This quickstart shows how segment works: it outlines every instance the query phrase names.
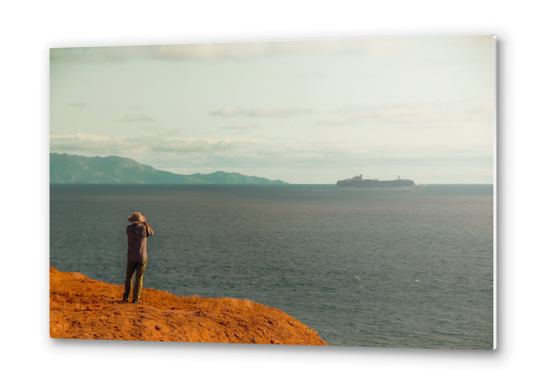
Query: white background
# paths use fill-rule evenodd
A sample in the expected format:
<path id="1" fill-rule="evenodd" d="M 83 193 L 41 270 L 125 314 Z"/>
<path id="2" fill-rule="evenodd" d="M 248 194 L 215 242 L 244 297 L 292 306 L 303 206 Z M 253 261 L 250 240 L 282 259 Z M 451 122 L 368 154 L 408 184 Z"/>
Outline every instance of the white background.
<path id="1" fill-rule="evenodd" d="M 416 0 L 406 1 L 245 1 L 241 0 L 219 1 L 50 1 L 3 2 L 1 7 L 0 38 L 0 79 L 2 182 L 1 322 L 2 342 L 2 378 L 8 382 L 51 381 L 58 383 L 133 380 L 156 383 L 163 382 L 373 382 L 384 383 L 397 381 L 454 383 L 535 381 L 539 378 L 540 300 L 541 255 L 539 237 L 541 213 L 539 176 L 541 125 L 539 120 L 542 58 L 538 39 L 540 14 L 534 1 L 505 2 L 462 0 L 448 2 Z M 48 137 L 48 49 L 52 47 L 211 42 L 430 35 L 495 34 L 498 38 L 499 55 L 498 200 L 498 346 L 496 351 L 453 351 L 363 348 L 211 345 L 197 344 L 50 340 L 48 334 L 48 256 L 49 252 Z"/>

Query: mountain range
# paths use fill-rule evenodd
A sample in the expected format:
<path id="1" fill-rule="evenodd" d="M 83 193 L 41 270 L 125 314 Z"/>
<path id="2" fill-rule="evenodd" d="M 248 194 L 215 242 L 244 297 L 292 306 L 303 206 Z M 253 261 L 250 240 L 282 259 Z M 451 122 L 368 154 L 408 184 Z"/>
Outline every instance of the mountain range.
<path id="1" fill-rule="evenodd" d="M 50 184 L 57 184 L 288 184 L 280 180 L 270 180 L 265 178 L 253 176 L 246 176 L 239 173 L 231 173 L 220 171 L 209 174 L 201 174 L 183 175 L 170 172 L 157 170 L 150 166 L 142 164 L 134 160 L 117 156 L 96 157 L 89 157 L 74 155 L 50 153 Z"/>

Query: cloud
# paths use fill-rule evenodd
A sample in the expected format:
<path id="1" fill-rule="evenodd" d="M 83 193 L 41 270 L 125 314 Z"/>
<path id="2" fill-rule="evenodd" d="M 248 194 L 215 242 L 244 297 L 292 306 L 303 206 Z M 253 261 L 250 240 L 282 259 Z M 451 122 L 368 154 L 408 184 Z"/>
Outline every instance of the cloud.
<path id="1" fill-rule="evenodd" d="M 52 140 L 75 140 L 93 142 L 99 142 L 117 140 L 122 138 L 106 136 L 89 135 L 81 133 L 65 135 L 51 135 L 50 138 Z"/>
<path id="2" fill-rule="evenodd" d="M 257 125 L 253 124 L 230 124 L 230 125 L 223 127 L 220 128 L 226 130 L 231 130 L 241 132 L 248 132 L 255 129 L 261 128 Z"/>
<path id="3" fill-rule="evenodd" d="M 489 102 L 474 107 L 466 105 L 462 102 L 458 102 L 440 103 L 436 102 L 426 103 L 407 103 L 371 104 L 346 104 L 332 111 L 341 117 L 332 119 L 320 120 L 315 124 L 326 126 L 340 126 L 351 125 L 366 122 L 373 122 L 393 124 L 404 124 L 408 125 L 447 122 L 472 121 L 491 120 L 493 115 L 493 103 Z"/>
<path id="4" fill-rule="evenodd" d="M 293 108 L 245 108 L 230 106 L 231 107 L 226 107 L 210 112 L 209 115 L 213 116 L 232 117 L 245 116 L 249 117 L 272 118 L 282 118 L 295 117 L 314 113 L 313 109 Z"/>
<path id="5" fill-rule="evenodd" d="M 190 153 L 199 153 L 207 155 L 214 153 L 225 152 L 232 152 L 258 144 L 257 140 L 243 139 L 234 139 L 230 138 L 218 139 L 213 138 L 209 139 L 174 137 L 170 137 L 163 135 L 152 137 L 145 136 L 141 137 L 122 138 L 118 137 L 89 135 L 81 133 L 69 135 L 50 135 L 50 152 L 66 152 L 78 154 L 93 155 L 116 154 L 120 156 L 130 157 L 136 154 L 140 155 L 145 154 L 163 154 L 174 153 L 180 156 Z"/>
<path id="6" fill-rule="evenodd" d="M 164 132 L 164 136 L 178 136 L 182 133 L 182 129 L 171 129 Z"/>
<path id="7" fill-rule="evenodd" d="M 140 128 L 140 131 L 153 133 L 157 135 L 166 136 L 178 136 L 182 133 L 182 129 L 168 129 L 160 127 L 152 126 L 144 126 Z"/>
<path id="8" fill-rule="evenodd" d="M 70 152 L 84 154 L 116 154 L 132 150 L 130 143 L 126 143 L 124 139 L 117 137 L 104 136 L 88 135 L 80 133 L 69 135 L 50 135 L 50 152 Z"/>
<path id="9" fill-rule="evenodd" d="M 456 120 L 469 121 L 486 121 L 494 119 L 494 104 L 492 100 L 487 102 L 483 103 L 476 106 L 456 116 Z"/>
<path id="10" fill-rule="evenodd" d="M 149 148 L 150 151 L 158 153 L 166 153 L 171 152 L 180 154 L 193 153 L 200 153 L 208 156 L 226 152 L 235 153 L 236 151 L 243 150 L 258 144 L 257 140 L 239 139 L 233 139 L 229 138 L 221 139 L 180 138 L 168 138 Z"/>
<path id="11" fill-rule="evenodd" d="M 373 122 L 411 124 L 414 123 L 429 123 L 437 121 L 441 118 L 438 110 L 433 107 L 401 105 L 373 105 L 367 104 L 361 105 L 345 104 L 333 112 L 341 116 L 338 118 L 318 121 L 316 125 L 335 126 L 350 125 L 369 121 Z"/>
<path id="12" fill-rule="evenodd" d="M 354 164 L 400 164 L 406 162 L 423 164 L 424 159 L 434 161 L 439 159 L 462 160 L 468 161 L 478 158 L 490 158 L 492 154 L 492 144 L 469 142 L 467 146 L 463 140 L 451 141 L 441 145 L 428 142 L 409 143 L 407 151 L 402 140 L 388 140 L 384 143 L 368 138 L 364 143 L 312 141 L 307 141 L 291 144 L 277 143 L 263 143 L 255 139 L 233 138 L 209 138 L 211 139 L 159 136 L 122 138 L 106 136 L 96 136 L 79 133 L 75 135 L 50 135 L 50 151 L 54 152 L 93 156 L 116 155 L 130 158 L 155 167 L 168 168 L 175 164 L 182 164 L 186 167 L 236 167 L 240 169 L 248 167 L 275 168 L 279 167 L 305 169 L 315 166 L 328 167 L 332 165 L 339 167 L 350 166 Z"/>
<path id="13" fill-rule="evenodd" d="M 242 60 L 283 55 L 309 54 L 314 53 L 324 54 L 355 55 L 380 54 L 394 51 L 403 50 L 408 42 L 403 38 L 373 38 L 371 39 L 339 39 L 288 41 L 260 42 L 218 43 L 189 44 L 104 47 L 58 48 L 51 49 L 51 60 L 65 62 L 120 62 L 128 60 L 172 60 L 176 61 L 193 60 L 214 60 L 225 59 Z"/>
<path id="14" fill-rule="evenodd" d="M 139 129 L 142 131 L 147 131 L 157 133 L 165 132 L 166 130 L 165 128 L 150 126 L 144 126 Z"/>
<path id="15" fill-rule="evenodd" d="M 144 114 L 128 114 L 123 117 L 123 118 L 118 120 L 118 122 L 154 122 L 155 120 Z"/>
<path id="16" fill-rule="evenodd" d="M 395 66 L 400 66 L 404 67 L 413 65 L 417 66 L 442 67 L 454 65 L 461 65 L 480 64 L 485 65 L 488 70 L 493 69 L 493 59 L 494 39 L 492 35 L 468 35 L 464 36 L 434 36 L 415 39 L 409 50 L 409 52 L 393 62 L 386 63 Z"/>
<path id="17" fill-rule="evenodd" d="M 283 56 L 316 55 L 328 57 L 346 57 L 376 60 L 380 68 L 437 68 L 461 65 L 481 65 L 488 70 L 493 69 L 493 35 L 465 35 L 463 36 L 404 37 L 347 39 L 334 39 L 283 41 L 225 43 L 213 43 L 98 47 L 54 48 L 50 50 L 51 65 L 58 63 L 124 63 L 128 61 L 197 61 L 215 62 L 221 60 L 242 61 Z"/>

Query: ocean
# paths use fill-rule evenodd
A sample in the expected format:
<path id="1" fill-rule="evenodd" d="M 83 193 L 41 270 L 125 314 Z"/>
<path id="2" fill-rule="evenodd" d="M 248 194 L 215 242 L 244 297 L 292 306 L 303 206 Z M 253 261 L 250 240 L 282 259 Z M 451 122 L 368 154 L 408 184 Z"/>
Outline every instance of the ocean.
<path id="1" fill-rule="evenodd" d="M 493 349 L 493 185 L 429 185 L 421 191 L 364 191 L 340 188 L 332 185 L 50 185 L 50 263 L 61 271 L 77 271 L 91 278 L 119 285 L 124 283 L 127 245 L 125 229 L 128 215 L 140 211 L 156 234 L 148 240 L 148 263 L 143 285 L 181 295 L 241 298 L 280 309 L 316 331 L 331 346 L 346 346 L 449 349 Z"/>

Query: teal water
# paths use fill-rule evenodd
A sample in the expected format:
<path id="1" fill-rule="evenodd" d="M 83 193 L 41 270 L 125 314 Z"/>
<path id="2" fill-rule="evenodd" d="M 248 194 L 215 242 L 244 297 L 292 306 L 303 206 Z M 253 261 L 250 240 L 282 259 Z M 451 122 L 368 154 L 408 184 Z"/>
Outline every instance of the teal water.
<path id="1" fill-rule="evenodd" d="M 78 271 L 92 278 L 115 284 L 124 284 L 127 217 L 135 211 L 143 212 L 156 234 L 148 240 L 149 259 L 143 285 L 177 294 L 244 298 L 282 310 L 315 330 L 329 345 L 461 349 L 491 349 L 493 345 L 493 185 L 430 185 L 421 191 L 363 191 L 338 188 L 334 185 L 218 186 L 99 185 L 50 185 L 50 261 L 60 271 Z"/>

